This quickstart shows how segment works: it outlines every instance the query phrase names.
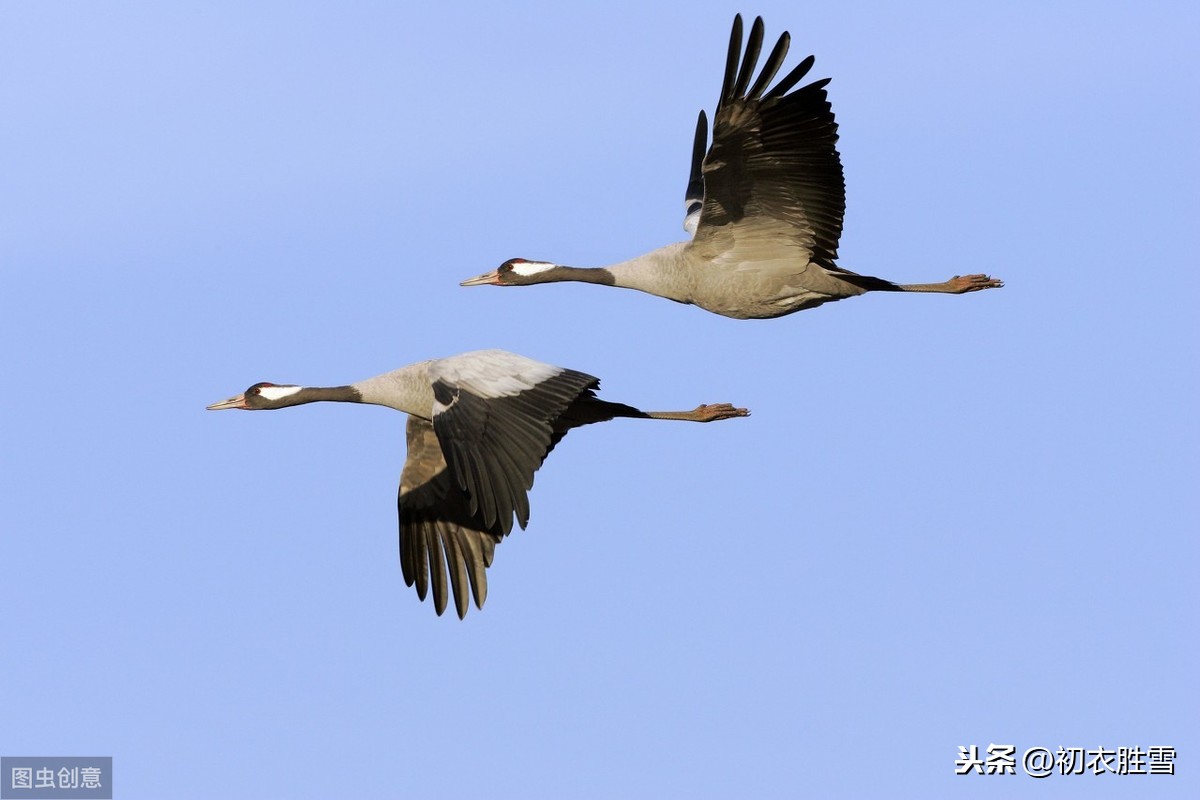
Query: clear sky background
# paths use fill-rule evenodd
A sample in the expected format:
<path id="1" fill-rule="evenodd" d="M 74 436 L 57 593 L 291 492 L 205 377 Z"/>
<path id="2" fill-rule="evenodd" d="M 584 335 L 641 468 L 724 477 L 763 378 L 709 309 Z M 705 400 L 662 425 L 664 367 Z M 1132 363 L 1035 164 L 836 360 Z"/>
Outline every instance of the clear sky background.
<path id="1" fill-rule="evenodd" d="M 1198 797 L 1197 359 L 1200 97 L 1195 3 L 689 3 L 653 4 L 2 3 L 0 11 L 0 302 L 3 489 L 0 522 L 0 754 L 113 755 L 119 798 L 538 797 Z M 870 295 L 772 321 L 734 321 L 637 293 L 577 285 L 504 290 L 456 285 L 514 255 L 599 266 L 679 239 L 694 114 L 715 104 L 733 12 L 765 15 L 769 40 L 790 29 L 795 60 L 814 52 L 839 120 L 849 200 L 840 262 L 850 269 L 910 283 L 988 271 L 1006 288 L 963 297 Z M 709 426 L 621 421 L 573 432 L 538 473 L 531 524 L 498 547 L 485 610 L 439 618 L 401 581 L 393 497 L 403 457 L 403 417 L 384 408 L 318 405 L 266 414 L 203 411 L 256 381 L 340 385 L 422 359 L 496 346 L 603 377 L 603 397 L 658 410 L 729 401 L 752 408 L 753 417 Z M 953 776 L 959 745 L 1178 748 L 1177 776 Z"/>

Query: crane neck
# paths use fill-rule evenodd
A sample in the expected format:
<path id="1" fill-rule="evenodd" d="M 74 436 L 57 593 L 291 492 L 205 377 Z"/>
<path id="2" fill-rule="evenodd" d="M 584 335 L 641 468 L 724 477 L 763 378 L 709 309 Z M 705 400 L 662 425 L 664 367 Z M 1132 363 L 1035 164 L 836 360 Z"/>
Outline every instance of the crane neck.
<path id="1" fill-rule="evenodd" d="M 614 264 L 606 268 L 613 277 L 615 285 L 640 291 L 684 303 L 692 303 L 692 288 L 696 270 L 688 265 L 686 255 L 687 242 L 680 242 L 659 248 L 632 259 Z"/>
<path id="2" fill-rule="evenodd" d="M 594 268 L 577 267 L 562 265 L 554 265 L 554 267 L 526 278 L 525 281 L 529 283 L 574 282 L 581 282 L 605 285 L 616 285 L 615 279 L 609 269 L 604 267 Z"/>
<path id="3" fill-rule="evenodd" d="M 685 303 L 691 302 L 691 276 L 685 262 L 684 251 L 685 243 L 679 243 L 657 249 L 633 259 L 597 268 L 584 268 L 560 266 L 545 273 L 546 280 L 563 281 L 575 281 L 629 288 Z"/>
<path id="4" fill-rule="evenodd" d="M 336 387 L 301 387 L 300 390 L 286 399 L 289 405 L 296 405 L 317 402 L 352 402 L 359 403 L 363 402 L 361 393 L 352 386 L 340 386 Z"/>

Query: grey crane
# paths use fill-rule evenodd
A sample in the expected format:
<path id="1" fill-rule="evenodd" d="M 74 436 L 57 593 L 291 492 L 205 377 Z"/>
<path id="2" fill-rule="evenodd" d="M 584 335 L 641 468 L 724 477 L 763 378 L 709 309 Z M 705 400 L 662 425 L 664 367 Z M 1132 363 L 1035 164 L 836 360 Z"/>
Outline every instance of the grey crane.
<path id="1" fill-rule="evenodd" d="M 836 147 L 837 127 L 825 90 L 830 79 L 819 80 L 792 91 L 813 66 L 814 56 L 807 57 L 772 88 L 767 89 L 785 60 L 791 37 L 784 31 L 751 86 L 763 41 L 762 17 L 754 19 L 743 57 L 741 15 L 734 20 L 721 92 L 714 116 L 712 146 L 707 149 L 707 119 L 701 110 L 696 128 L 684 226 L 693 235 L 689 241 L 668 245 L 633 259 L 600 268 L 575 268 L 551 262 L 512 258 L 493 271 L 461 282 L 463 286 L 483 285 L 514 286 L 563 281 L 577 281 L 635 289 L 734 318 L 773 318 L 872 291 L 962 294 L 1002 286 L 1002 282 L 983 274 L 956 276 L 942 283 L 902 284 L 851 272 L 835 264 L 845 209 L 844 175 Z"/>
<path id="2" fill-rule="evenodd" d="M 540 362 L 503 350 L 484 350 L 416 363 L 357 383 L 335 387 L 309 387 L 259 382 L 235 397 L 207 406 L 209 410 L 234 409 L 257 410 L 276 409 L 319 401 L 366 403 L 390 407 L 407 414 L 407 457 L 401 473 L 398 501 L 400 559 L 405 582 L 424 600 L 432 584 L 435 611 L 442 615 L 451 590 L 460 619 L 468 610 L 468 585 L 477 607 L 482 608 L 487 592 L 486 568 L 492 564 L 495 545 L 511 531 L 514 519 L 525 529 L 530 513 L 527 495 L 535 472 L 555 445 L 570 429 L 619 417 L 707 422 L 749 415 L 748 410 L 727 404 L 701 405 L 691 411 L 650 412 L 597 398 L 598 377 Z"/>

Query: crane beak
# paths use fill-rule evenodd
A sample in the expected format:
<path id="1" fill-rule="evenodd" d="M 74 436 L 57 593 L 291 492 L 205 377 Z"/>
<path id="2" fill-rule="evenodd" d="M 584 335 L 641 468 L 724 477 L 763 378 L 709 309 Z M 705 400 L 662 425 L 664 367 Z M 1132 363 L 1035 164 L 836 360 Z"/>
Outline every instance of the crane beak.
<path id="1" fill-rule="evenodd" d="M 495 285 L 500 285 L 499 270 L 493 270 L 493 271 L 462 281 L 459 286 Z"/>
<path id="2" fill-rule="evenodd" d="M 212 404 L 206 407 L 206 410 L 219 410 L 235 408 L 238 409 L 248 409 L 244 393 L 223 401 Z"/>

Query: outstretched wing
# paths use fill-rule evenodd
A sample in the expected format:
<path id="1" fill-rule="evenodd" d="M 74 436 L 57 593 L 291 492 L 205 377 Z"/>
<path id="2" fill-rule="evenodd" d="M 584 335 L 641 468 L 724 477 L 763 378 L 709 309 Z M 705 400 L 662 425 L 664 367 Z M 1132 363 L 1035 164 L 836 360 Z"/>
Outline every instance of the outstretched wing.
<path id="1" fill-rule="evenodd" d="M 762 225 L 784 230 L 794 244 L 807 249 L 813 262 L 834 270 L 845 207 L 844 178 L 836 146 L 837 126 L 824 88 L 829 79 L 817 81 L 792 91 L 814 65 L 810 55 L 767 92 L 786 56 L 791 36 L 783 32 L 754 83 L 750 85 L 763 42 L 763 22 L 756 17 L 742 56 L 742 22 L 739 14 L 734 20 L 722 90 L 713 121 L 713 142 L 702 164 L 703 203 L 695 240 L 733 238 L 739 226 Z"/>
<path id="2" fill-rule="evenodd" d="M 468 498 L 452 480 L 432 423 L 419 417 L 409 416 L 407 426 L 407 456 L 401 476 L 398 501 L 400 560 L 406 585 L 415 586 L 419 597 L 424 600 L 432 584 L 436 614 L 441 615 L 447 606 L 449 590 L 453 591 L 456 610 L 461 619 L 468 610 L 468 587 L 477 607 L 482 607 L 487 595 L 486 568 L 492 564 L 495 546 L 504 535 L 497 526 L 485 524 L 472 512 Z"/>
<path id="3" fill-rule="evenodd" d="M 555 422 L 574 401 L 590 389 L 598 387 L 599 379 L 587 374 L 542 363 L 510 353 L 492 350 L 465 354 L 433 362 L 430 367 L 434 399 L 433 426 L 449 469 L 459 489 L 466 494 L 471 514 L 477 516 L 487 528 L 506 535 L 512 528 L 514 514 L 522 529 L 527 524 L 529 513 L 527 493 L 533 484 L 533 477 L 554 442 Z"/>

